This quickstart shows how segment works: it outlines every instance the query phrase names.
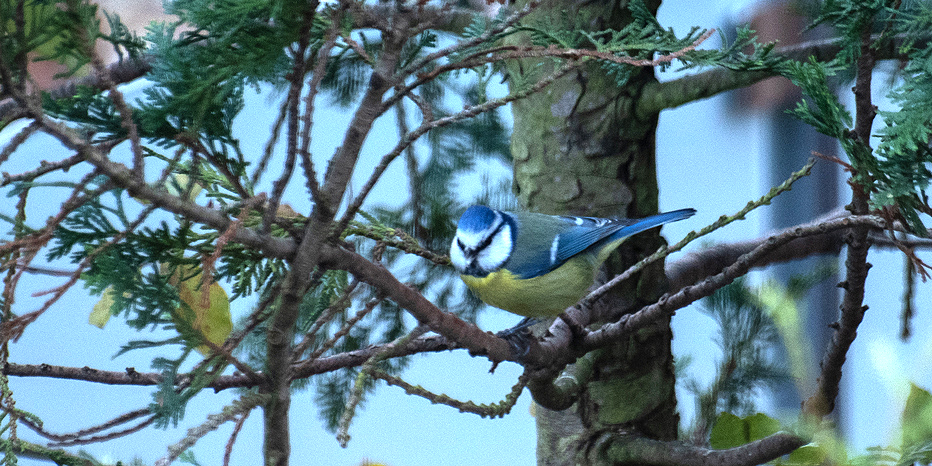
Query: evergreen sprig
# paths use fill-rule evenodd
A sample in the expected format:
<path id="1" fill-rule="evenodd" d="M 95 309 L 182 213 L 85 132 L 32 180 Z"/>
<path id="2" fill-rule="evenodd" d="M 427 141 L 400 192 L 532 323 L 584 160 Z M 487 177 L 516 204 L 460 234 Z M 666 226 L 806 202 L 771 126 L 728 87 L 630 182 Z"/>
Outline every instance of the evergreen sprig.
<path id="1" fill-rule="evenodd" d="M 761 43 L 757 40 L 756 31 L 744 26 L 739 26 L 735 32 L 735 38 L 730 42 L 722 35 L 722 46 L 716 50 L 705 49 L 692 51 L 685 56 L 683 69 L 703 66 L 716 66 L 738 71 L 770 71 L 779 70 L 788 64 L 787 60 L 773 53 L 777 42 Z"/>
<path id="2" fill-rule="evenodd" d="M 98 15 L 99 8 L 95 3 L 79 0 L 69 0 L 62 2 L 51 2 L 39 0 L 27 0 L 22 2 L 6 1 L 0 3 L 0 52 L 5 58 L 4 62 L 13 72 L 11 77 L 21 84 L 25 71 L 24 67 L 31 61 L 55 61 L 66 66 L 66 70 L 59 73 L 55 77 L 68 77 L 79 73 L 90 63 L 97 39 L 109 42 L 121 57 L 124 53 L 134 57 L 139 55 L 144 48 L 144 44 L 120 20 L 118 16 L 104 13 L 111 31 L 108 35 L 101 31 Z"/>
<path id="3" fill-rule="evenodd" d="M 787 64 L 781 72 L 803 90 L 804 98 L 790 113 L 821 132 L 838 140 L 851 162 L 854 181 L 870 193 L 871 207 L 879 209 L 894 209 L 913 234 L 928 236 L 919 214 L 932 212 L 927 203 L 927 189 L 932 176 L 927 164 L 931 161 L 929 143 L 932 132 L 932 81 L 927 75 L 932 62 L 932 49 L 929 45 L 918 46 L 915 38 L 909 40 L 909 34 L 932 23 L 932 13 L 927 5 L 910 4 L 896 10 L 887 7 L 883 1 L 859 2 L 848 0 L 834 0 L 825 3 L 813 24 L 831 23 L 845 39 L 842 51 L 830 62 L 822 63 L 812 59 L 806 62 Z M 898 110 L 877 112 L 887 125 L 877 132 L 880 142 L 874 150 L 850 134 L 852 119 L 850 113 L 840 102 L 833 89 L 829 78 L 840 71 L 850 68 L 859 55 L 864 28 L 884 32 L 872 46 L 876 46 L 898 34 L 908 38 L 900 48 L 901 53 L 909 56 L 900 79 L 887 96 Z"/>
<path id="4" fill-rule="evenodd" d="M 190 378 L 186 384 L 182 385 L 177 382 L 181 366 L 192 352 L 192 347 L 188 346 L 184 351 L 181 356 L 176 359 L 170 359 L 158 356 L 153 362 L 153 368 L 160 372 L 162 376 L 157 386 L 157 390 L 153 395 L 153 402 L 149 404 L 149 409 L 155 416 L 154 425 L 159 428 L 177 427 L 178 422 L 183 418 L 187 404 L 191 399 L 220 375 L 226 367 L 226 361 L 221 358 L 215 357 L 199 364 L 189 373 Z"/>
<path id="5" fill-rule="evenodd" d="M 932 178 L 928 163 L 932 162 L 932 152 L 928 143 L 932 137 L 932 78 L 928 75 L 932 65 L 932 44 L 917 52 L 904 68 L 901 84 L 887 95 L 899 110 L 878 112 L 887 126 L 878 132 L 880 143 L 876 150 L 878 161 L 877 166 L 878 190 L 873 199 L 875 206 L 882 207 L 896 205 L 912 231 L 923 235 L 926 230 L 918 214 L 922 212 L 929 213 L 926 190 Z"/>

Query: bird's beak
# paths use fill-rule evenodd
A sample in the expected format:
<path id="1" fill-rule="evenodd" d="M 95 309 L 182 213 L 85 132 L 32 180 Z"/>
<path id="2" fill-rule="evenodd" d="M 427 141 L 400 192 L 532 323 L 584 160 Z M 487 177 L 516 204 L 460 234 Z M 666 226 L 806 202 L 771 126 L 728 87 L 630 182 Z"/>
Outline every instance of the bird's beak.
<path id="1" fill-rule="evenodd" d="M 488 273 L 479 268 L 474 260 L 469 262 L 463 274 L 477 277 L 481 278 L 487 276 Z"/>

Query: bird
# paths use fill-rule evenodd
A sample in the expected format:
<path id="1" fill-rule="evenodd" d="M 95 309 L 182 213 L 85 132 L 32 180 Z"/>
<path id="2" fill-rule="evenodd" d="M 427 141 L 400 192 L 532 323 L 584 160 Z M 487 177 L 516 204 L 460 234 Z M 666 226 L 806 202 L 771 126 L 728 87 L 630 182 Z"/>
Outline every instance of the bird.
<path id="1" fill-rule="evenodd" d="M 470 290 L 487 304 L 528 318 L 539 318 L 556 316 L 580 300 L 594 282 L 599 267 L 627 237 L 664 224 L 685 219 L 695 214 L 695 209 L 682 209 L 638 219 L 556 216 L 530 212 L 510 212 L 497 210 L 483 205 L 473 205 L 466 209 L 459 220 L 450 251 L 452 265 Z"/>

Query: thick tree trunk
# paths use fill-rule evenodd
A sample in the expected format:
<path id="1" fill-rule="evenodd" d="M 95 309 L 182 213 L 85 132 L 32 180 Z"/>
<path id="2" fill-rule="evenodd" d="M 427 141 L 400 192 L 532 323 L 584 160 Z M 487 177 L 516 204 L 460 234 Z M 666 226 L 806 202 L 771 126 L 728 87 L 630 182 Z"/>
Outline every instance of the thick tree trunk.
<path id="1" fill-rule="evenodd" d="M 514 129 L 512 144 L 515 190 L 523 205 L 534 211 L 553 214 L 642 217 L 657 212 L 658 194 L 655 167 L 655 135 L 657 115 L 639 119 L 633 112 L 641 87 L 655 79 L 651 68 L 637 69 L 623 87 L 592 61 L 549 86 L 546 91 L 513 103 Z M 636 431 L 648 437 L 667 440 L 676 438 L 678 422 L 674 389 L 673 361 L 670 346 L 672 335 L 668 321 L 595 355 L 596 370 L 584 393 L 573 407 L 557 414 L 536 406 L 538 427 L 538 465 L 576 464 L 582 454 L 595 464 L 602 464 L 593 443 L 604 432 Z M 569 28 L 582 27 L 622 29 L 630 19 L 625 1 L 557 2 L 546 2 L 533 14 L 535 18 Z M 605 318 L 632 311 L 660 296 L 665 284 L 662 264 L 658 264 L 623 285 L 603 302 L 597 313 Z M 608 275 L 615 275 L 661 245 L 663 241 L 655 231 L 631 237 L 606 266 Z M 511 64 L 511 73 L 552 67 L 550 58 L 538 61 L 528 60 Z M 660 2 L 653 1 L 647 6 L 655 12 Z"/>

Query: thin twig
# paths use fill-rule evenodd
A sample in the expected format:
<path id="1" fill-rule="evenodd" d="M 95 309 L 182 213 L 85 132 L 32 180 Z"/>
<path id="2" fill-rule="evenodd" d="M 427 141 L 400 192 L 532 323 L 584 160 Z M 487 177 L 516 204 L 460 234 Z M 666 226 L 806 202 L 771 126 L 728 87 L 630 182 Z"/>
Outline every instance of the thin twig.
<path id="1" fill-rule="evenodd" d="M 0 164 L 5 163 L 15 150 L 41 128 L 37 122 L 33 121 L 11 138 L 8 144 L 0 152 Z M 7 184 L 6 179 L 9 175 L 4 172 L 4 181 L 3 185 Z"/>
<path id="2" fill-rule="evenodd" d="M 58 442 L 50 442 L 49 447 L 59 447 L 83 445 L 108 441 L 135 433 L 151 425 L 157 417 L 153 415 L 134 426 L 121 430 L 102 435 L 80 438 Z"/>
<path id="3" fill-rule="evenodd" d="M 401 77 L 408 76 L 415 73 L 429 64 L 434 63 L 441 58 L 451 55 L 461 50 L 466 49 L 488 42 L 490 38 L 500 34 L 534 11 L 540 5 L 540 1 L 535 0 L 527 3 L 522 9 L 515 12 L 498 24 L 476 37 L 461 41 L 457 43 L 432 53 L 426 55 L 418 60 L 416 60 L 397 73 L 397 76 Z M 385 102 L 389 106 L 394 103 Z"/>
<path id="4" fill-rule="evenodd" d="M 227 228 L 231 220 L 220 211 L 199 205 L 187 199 L 171 195 L 164 189 L 150 186 L 145 180 L 141 180 L 122 164 L 110 160 L 101 149 L 89 144 L 67 127 L 46 118 L 40 113 L 33 113 L 32 116 L 42 123 L 43 129 L 67 147 L 76 151 L 103 174 L 107 176 L 112 184 L 133 193 L 136 198 L 147 201 L 159 208 L 184 217 L 190 221 L 204 224 L 221 231 Z M 280 258 L 289 258 L 295 251 L 295 242 L 290 239 L 261 235 L 251 228 L 239 228 L 234 238 L 245 246 L 260 250 L 269 257 Z M 8 245 L 4 244 L 0 249 Z"/>
<path id="5" fill-rule="evenodd" d="M 232 453 L 232 448 L 248 417 L 251 411 L 247 411 L 239 416 L 239 417 L 234 425 L 234 428 L 226 445 L 223 460 L 223 466 L 229 466 Z"/>
<path id="6" fill-rule="evenodd" d="M 635 115 L 641 118 L 647 118 L 665 109 L 672 108 L 716 95 L 726 91 L 745 87 L 778 74 L 778 70 L 752 71 L 748 70 L 738 71 L 722 68 L 714 68 L 709 70 L 669 81 L 648 83 L 644 88 L 635 107 Z M 773 53 L 791 60 L 804 61 L 813 58 L 821 62 L 826 62 L 835 58 L 846 39 L 841 37 L 815 40 L 774 49 Z M 900 45 L 905 41 L 917 39 L 914 35 L 901 34 L 884 43 L 882 47 L 875 50 L 877 58 L 886 59 L 895 59 L 903 56 Z M 919 40 L 924 47 L 928 39 Z"/>
<path id="7" fill-rule="evenodd" d="M 134 121 L 131 107 L 128 105 L 122 93 L 117 89 L 116 84 L 111 77 L 109 70 L 105 65 L 95 50 L 89 50 L 93 57 L 91 63 L 100 81 L 101 86 L 108 92 L 108 97 L 113 104 L 120 118 L 122 127 L 126 130 L 130 144 L 133 157 L 133 171 L 141 178 L 144 174 L 144 154 L 137 125 Z"/>
<path id="8" fill-rule="evenodd" d="M 275 145 L 276 145 L 280 136 L 281 130 L 288 115 L 288 103 L 286 100 L 279 108 L 279 112 L 277 117 L 271 128 L 271 135 L 264 148 L 263 154 L 256 164 L 251 177 L 251 184 L 256 187 L 265 171 L 274 152 Z"/>
<path id="9" fill-rule="evenodd" d="M 410 145 L 423 135 L 432 129 L 449 125 L 493 110 L 542 90 L 561 77 L 579 65 L 578 61 L 569 60 L 549 76 L 537 82 L 532 86 L 500 99 L 492 99 L 484 103 L 468 107 L 458 113 L 431 121 L 425 121 L 417 128 L 403 137 L 389 153 L 385 154 L 373 172 L 352 203 L 347 208 L 335 231 L 342 232 L 360 209 L 365 199 L 391 163 Z"/>
<path id="10" fill-rule="evenodd" d="M 384 298 L 377 298 L 371 300 L 351 318 L 347 320 L 345 324 L 329 339 L 325 342 L 310 355 L 306 360 L 314 360 L 318 358 L 325 352 L 334 347 L 339 340 L 346 336 L 355 325 L 366 316 L 370 314 L 374 309 L 378 305 L 382 302 Z M 296 352 L 296 355 L 300 354 Z"/>
<path id="11" fill-rule="evenodd" d="M 639 67 L 651 67 L 669 63 L 696 49 L 703 42 L 713 35 L 715 30 L 711 29 L 703 34 L 695 41 L 682 49 L 650 59 L 638 59 L 628 56 L 588 49 L 570 49 L 560 48 L 555 45 L 547 46 L 506 46 L 498 47 L 494 50 L 504 50 L 504 52 L 486 54 L 480 51 L 472 57 L 465 60 L 446 64 L 437 67 L 430 72 L 419 75 L 418 85 L 436 78 L 440 74 L 456 70 L 473 68 L 491 63 L 517 59 L 554 57 L 572 60 L 580 60 L 584 58 L 590 58 L 613 63 Z"/>
<path id="12" fill-rule="evenodd" d="M 322 82 L 325 77 L 331 53 L 339 33 L 340 23 L 344 15 L 342 7 L 336 14 L 329 30 L 327 38 L 317 53 L 317 61 L 314 67 L 306 96 L 304 114 L 301 120 L 302 126 L 299 153 L 301 157 L 307 189 L 316 203 L 320 195 L 320 188 L 313 162 L 311 155 L 311 132 L 313 125 L 313 115 L 317 96 Z"/>
<path id="13" fill-rule="evenodd" d="M 220 413 L 208 415 L 206 421 L 200 425 L 189 429 L 186 436 L 176 444 L 169 447 L 167 454 L 155 462 L 155 466 L 166 466 L 172 463 L 182 453 L 195 444 L 198 440 L 216 429 L 224 423 L 239 418 L 266 401 L 269 396 L 258 394 L 247 394 L 225 407 Z"/>
<path id="14" fill-rule="evenodd" d="M 336 436 L 341 446 L 345 448 L 350 438 L 348 431 L 350 423 L 354 416 L 356 407 L 361 400 L 363 394 L 368 380 L 375 369 L 378 363 L 394 355 L 397 351 L 402 350 L 408 343 L 429 331 L 429 327 L 420 324 L 409 333 L 384 346 L 383 350 L 372 357 L 363 365 L 356 379 L 353 390 L 347 402 L 339 423 L 338 431 Z"/>
<path id="15" fill-rule="evenodd" d="M 911 336 L 911 322 L 914 315 L 915 281 L 916 283 L 916 264 L 907 256 L 904 261 L 905 263 L 904 278 L 905 284 L 902 301 L 903 305 L 901 313 L 901 328 L 900 337 L 903 342 L 907 342 Z"/>
<path id="16" fill-rule="evenodd" d="M 273 189 L 268 201 L 268 208 L 262 217 L 261 234 L 268 234 L 270 230 L 286 187 L 293 174 L 298 155 L 305 147 L 299 148 L 299 141 L 305 134 L 299 134 L 299 126 L 303 120 L 307 130 L 308 144 L 310 136 L 309 122 L 313 116 L 309 114 L 313 109 L 306 109 L 303 116 L 300 112 L 301 95 L 304 85 L 304 79 L 308 66 L 306 55 L 310 45 L 310 29 L 306 28 L 302 31 L 294 52 L 294 62 L 289 78 L 290 83 L 285 103 L 287 117 L 286 138 L 286 157 L 280 177 L 273 184 Z M 337 35 L 336 26 L 340 22 L 335 19 L 330 28 L 326 45 L 328 54 Z M 309 155 L 301 153 L 302 160 L 306 159 L 305 170 L 313 170 Z M 338 12 L 337 16 L 341 18 L 342 14 Z M 317 92 L 312 88 L 311 93 Z M 316 174 L 313 178 L 316 183 Z"/>
<path id="17" fill-rule="evenodd" d="M 599 299 L 614 287 L 635 274 L 651 263 L 681 249 L 694 240 L 708 234 L 737 220 L 742 220 L 753 210 L 761 206 L 769 204 L 775 197 L 784 192 L 789 191 L 794 183 L 803 177 L 808 175 L 815 163 L 815 159 L 811 159 L 801 169 L 795 172 L 785 181 L 772 189 L 758 200 L 749 202 L 746 206 L 731 216 L 722 216 L 710 225 L 697 232 L 691 232 L 674 245 L 667 247 L 661 247 L 658 251 L 643 259 L 592 292 L 576 305 L 580 308 L 589 308 Z"/>
<path id="18" fill-rule="evenodd" d="M 133 231 L 155 210 L 155 206 L 151 205 L 145 207 L 136 219 L 122 231 L 117 233 L 108 241 L 87 254 L 78 265 L 74 274 L 63 284 L 51 290 L 34 294 L 34 296 L 51 293 L 51 297 L 37 310 L 26 314 L 16 319 L 4 323 L 3 328 L 4 337 L 15 342 L 22 334 L 26 326 L 35 320 L 55 303 L 79 280 L 81 275 L 94 260 L 100 254 L 121 241 Z M 103 187 L 96 191 L 102 192 Z"/>
<path id="19" fill-rule="evenodd" d="M 295 363 L 300 365 L 303 361 L 297 361 L 314 342 L 318 331 L 325 325 L 330 322 L 335 315 L 345 309 L 349 305 L 355 290 L 359 284 L 359 280 L 353 279 L 343 291 L 341 296 L 324 310 L 307 331 L 301 342 L 295 347 L 294 354 Z M 317 353 L 316 351 L 307 359 L 315 359 L 320 356 L 323 352 Z"/>
<path id="20" fill-rule="evenodd" d="M 142 408 L 124 414 L 102 424 L 77 431 L 73 433 L 63 434 L 55 434 L 48 431 L 28 418 L 20 418 L 19 422 L 26 426 L 44 438 L 57 442 L 64 442 L 71 441 L 87 437 L 129 422 L 148 415 L 152 414 L 148 408 Z"/>
<path id="21" fill-rule="evenodd" d="M 0 187 L 6 186 L 17 181 L 30 181 L 48 173 L 59 170 L 66 171 L 72 167 L 85 161 L 85 158 L 79 154 L 75 155 L 59 161 L 53 162 L 40 161 L 38 167 L 30 171 L 13 175 L 6 173 L 2 173 L 2 181 L 0 181 Z"/>
<path id="22" fill-rule="evenodd" d="M 709 277 L 693 286 L 688 286 L 671 295 L 665 295 L 657 302 L 643 308 L 636 313 L 623 316 L 619 321 L 608 324 L 586 335 L 583 345 L 584 349 L 591 350 L 624 337 L 637 329 L 644 328 L 675 311 L 693 302 L 710 295 L 716 290 L 730 283 L 750 270 L 758 259 L 796 238 L 825 233 L 832 230 L 864 227 L 883 228 L 884 224 L 882 218 L 866 215 L 847 217 L 810 226 L 795 228 L 771 237 L 765 242 L 750 252 L 743 255 L 735 262 L 718 274 Z"/>
<path id="23" fill-rule="evenodd" d="M 502 401 L 490 404 L 477 404 L 471 401 L 463 401 L 457 400 L 444 394 L 436 394 L 419 386 L 410 384 L 402 379 L 391 375 L 381 370 L 376 369 L 372 373 L 373 377 L 383 380 L 388 384 L 402 388 L 408 394 L 422 397 L 434 404 L 443 404 L 454 408 L 461 412 L 476 414 L 484 418 L 500 418 L 508 414 L 516 403 L 527 383 L 528 375 L 523 373 L 509 392 Z"/>

